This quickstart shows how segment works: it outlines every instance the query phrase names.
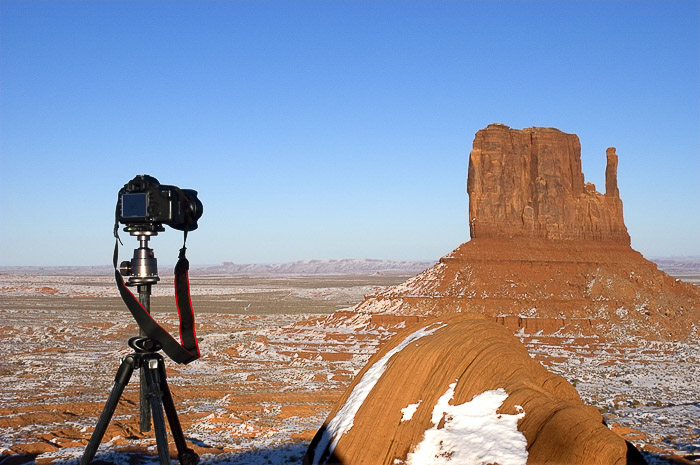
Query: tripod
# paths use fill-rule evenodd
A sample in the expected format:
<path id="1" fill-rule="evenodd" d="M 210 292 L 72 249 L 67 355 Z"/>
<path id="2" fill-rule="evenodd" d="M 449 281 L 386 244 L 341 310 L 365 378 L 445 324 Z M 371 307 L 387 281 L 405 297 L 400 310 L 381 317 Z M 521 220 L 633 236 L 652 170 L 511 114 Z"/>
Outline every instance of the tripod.
<path id="1" fill-rule="evenodd" d="M 187 445 L 168 384 L 163 356 L 157 353 L 163 347 L 155 340 L 144 336 L 143 331 L 139 337 L 132 337 L 127 344 L 135 351 L 123 359 L 115 377 L 114 385 L 96 426 L 80 461 L 80 465 L 87 465 L 91 463 L 101 442 L 123 392 L 135 369 L 140 370 L 140 432 L 149 432 L 152 417 L 160 465 L 170 465 L 170 459 L 163 410 L 168 420 L 181 465 L 196 465 L 199 461 L 198 455 Z M 141 228 L 129 232 L 138 237 L 141 246 L 134 251 L 134 258 L 129 262 L 122 262 L 120 269 L 122 275 L 130 276 L 129 285 L 138 285 L 140 302 L 146 310 L 150 310 L 151 285 L 158 282 L 157 265 L 153 250 L 148 247 L 149 236 L 157 235 L 158 230 L 145 230 Z"/>
<path id="2" fill-rule="evenodd" d="M 199 456 L 187 446 L 167 381 L 163 356 L 155 352 L 161 349 L 158 343 L 148 338 L 134 337 L 129 340 L 129 346 L 133 348 L 134 352 L 123 359 L 115 377 L 115 383 L 83 456 L 80 461 L 80 465 L 90 464 L 95 455 L 120 398 L 135 369 L 140 369 L 145 382 L 146 390 L 146 395 L 152 415 L 160 465 L 170 465 L 170 460 L 163 408 L 168 420 L 178 453 L 178 459 L 182 465 L 196 465 L 199 461 Z"/>

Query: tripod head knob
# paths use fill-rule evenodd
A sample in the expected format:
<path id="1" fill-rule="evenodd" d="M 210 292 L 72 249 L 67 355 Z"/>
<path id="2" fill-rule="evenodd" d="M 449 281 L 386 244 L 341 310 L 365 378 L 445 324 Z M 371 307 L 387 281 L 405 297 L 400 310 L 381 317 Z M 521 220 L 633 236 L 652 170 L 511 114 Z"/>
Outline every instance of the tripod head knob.
<path id="1" fill-rule="evenodd" d="M 120 274 L 127 277 L 132 275 L 133 271 L 132 270 L 132 265 L 131 261 L 122 261 L 120 265 Z"/>

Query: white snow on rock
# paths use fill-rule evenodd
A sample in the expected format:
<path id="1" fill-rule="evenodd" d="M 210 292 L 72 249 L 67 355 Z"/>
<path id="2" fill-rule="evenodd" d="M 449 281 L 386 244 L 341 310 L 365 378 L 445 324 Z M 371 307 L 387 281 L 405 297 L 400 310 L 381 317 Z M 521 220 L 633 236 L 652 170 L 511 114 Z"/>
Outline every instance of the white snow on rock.
<path id="1" fill-rule="evenodd" d="M 371 391 L 386 369 L 389 361 L 392 357 L 413 342 L 433 333 L 446 325 L 440 325 L 428 330 L 429 325 L 411 334 L 401 343 L 386 354 L 367 371 L 353 390 L 343 406 L 329 423 L 322 436 L 315 448 L 312 465 L 318 465 L 325 451 L 328 451 L 327 456 L 331 455 L 343 435 L 352 428 L 355 416 Z"/>
<path id="2" fill-rule="evenodd" d="M 459 405 L 450 405 L 457 382 L 451 384 L 434 407 L 431 420 L 434 426 L 426 431 L 422 441 L 417 445 L 414 452 L 408 454 L 406 465 L 430 464 L 434 465 L 449 464 L 469 464 L 476 465 L 494 463 L 505 465 L 525 465 L 527 461 L 527 440 L 517 428 L 517 422 L 526 415 L 521 406 L 516 406 L 520 413 L 512 415 L 496 412 L 509 396 L 503 388 L 487 391 L 475 397 L 469 402 Z M 437 427 L 444 419 L 444 425 Z"/>
<path id="3" fill-rule="evenodd" d="M 401 410 L 402 414 L 402 418 L 401 421 L 408 421 L 412 419 L 416 411 L 420 404 L 421 404 L 422 400 L 417 403 L 408 405 L 408 406 L 402 409 Z"/>

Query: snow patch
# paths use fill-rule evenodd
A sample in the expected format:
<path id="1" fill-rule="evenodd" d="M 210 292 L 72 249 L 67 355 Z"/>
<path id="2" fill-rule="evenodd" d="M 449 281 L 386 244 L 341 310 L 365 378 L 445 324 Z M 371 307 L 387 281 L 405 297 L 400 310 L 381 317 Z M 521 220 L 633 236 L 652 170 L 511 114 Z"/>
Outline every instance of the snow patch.
<path id="1" fill-rule="evenodd" d="M 410 421 L 415 413 L 420 404 L 421 404 L 422 400 L 417 403 L 408 405 L 408 406 L 402 409 L 401 408 L 402 416 L 401 422 L 408 421 Z"/>
<path id="2" fill-rule="evenodd" d="M 496 463 L 503 465 L 525 465 L 528 457 L 526 437 L 517 429 L 517 422 L 526 415 L 521 406 L 515 406 L 520 412 L 513 415 L 496 412 L 509 396 L 503 388 L 484 392 L 470 401 L 460 405 L 449 405 L 450 401 L 453 397 L 457 382 L 453 382 L 440 398 L 434 407 L 431 420 L 434 426 L 426 431 L 422 440 L 416 447 L 414 452 L 409 453 L 406 461 L 408 465 L 429 463 L 433 465 L 470 463 L 474 465 Z"/>

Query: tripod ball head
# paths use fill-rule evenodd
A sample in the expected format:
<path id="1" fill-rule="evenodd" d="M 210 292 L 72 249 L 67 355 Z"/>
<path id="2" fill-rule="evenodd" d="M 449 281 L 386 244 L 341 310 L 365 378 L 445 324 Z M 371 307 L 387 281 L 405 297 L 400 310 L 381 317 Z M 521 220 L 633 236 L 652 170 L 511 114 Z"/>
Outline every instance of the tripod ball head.
<path id="1" fill-rule="evenodd" d="M 160 279 L 158 275 L 157 262 L 153 250 L 147 246 L 151 235 L 152 236 L 158 233 L 143 234 L 142 232 L 132 232 L 132 234 L 137 235 L 140 242 L 140 247 L 134 250 L 133 258 L 129 261 L 123 261 L 120 265 L 119 271 L 122 276 L 129 277 L 127 284 L 132 285 L 156 284 Z"/>

